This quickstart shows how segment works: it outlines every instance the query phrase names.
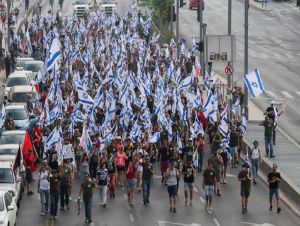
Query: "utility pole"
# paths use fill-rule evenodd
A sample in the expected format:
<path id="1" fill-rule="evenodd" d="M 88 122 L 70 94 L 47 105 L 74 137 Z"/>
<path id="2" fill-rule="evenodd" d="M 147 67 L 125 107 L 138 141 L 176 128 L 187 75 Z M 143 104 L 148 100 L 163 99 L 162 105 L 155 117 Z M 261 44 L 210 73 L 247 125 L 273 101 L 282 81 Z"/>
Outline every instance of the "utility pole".
<path id="1" fill-rule="evenodd" d="M 198 0 L 199 20 L 200 18 L 200 45 L 203 46 L 199 49 L 201 49 L 200 54 L 200 62 L 202 75 L 203 77 L 205 73 L 204 68 L 204 50 L 203 33 L 203 29 L 202 31 L 203 25 L 203 15 L 202 4 L 203 6 L 202 1 L 204 0 Z"/>
<path id="2" fill-rule="evenodd" d="M 11 4 L 11 0 L 6 0 L 7 6 L 7 46 L 9 52 L 10 46 L 10 16 Z"/>
<path id="3" fill-rule="evenodd" d="M 174 14 L 173 9 L 173 5 L 174 1 L 172 0 L 171 1 L 171 5 L 170 8 L 171 6 L 170 13 L 171 15 L 170 16 L 171 22 L 170 27 L 171 25 L 170 31 L 171 29 L 171 37 L 173 37 L 173 23 L 174 19 L 173 16 Z"/>
<path id="4" fill-rule="evenodd" d="M 245 0 L 245 34 L 244 53 L 244 75 L 248 74 L 248 16 L 249 4 L 249 0 Z M 248 89 L 245 83 L 244 86 L 244 103 L 246 119 L 248 119 L 249 115 L 248 114 Z"/>
<path id="5" fill-rule="evenodd" d="M 232 75 L 227 75 L 227 97 L 229 105 L 229 116 L 231 119 L 231 114 L 232 102 L 231 93 L 233 77 L 233 73 Z M 228 35 L 231 35 L 232 16 L 232 0 L 228 0 Z M 229 60 L 227 66 L 233 66 L 232 62 L 229 62 Z"/>
<path id="6" fill-rule="evenodd" d="M 178 44 L 179 38 L 179 11 L 180 3 L 179 1 L 181 0 L 176 0 L 176 40 Z"/>

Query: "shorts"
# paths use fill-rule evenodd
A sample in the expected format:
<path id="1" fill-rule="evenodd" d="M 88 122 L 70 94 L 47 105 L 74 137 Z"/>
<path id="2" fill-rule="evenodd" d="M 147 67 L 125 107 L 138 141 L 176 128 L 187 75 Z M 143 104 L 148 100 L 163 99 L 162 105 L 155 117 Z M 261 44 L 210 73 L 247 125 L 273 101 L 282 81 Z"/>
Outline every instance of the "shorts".
<path id="1" fill-rule="evenodd" d="M 117 166 L 117 171 L 120 172 L 125 171 L 125 166 L 119 165 L 121 166 Z"/>
<path id="2" fill-rule="evenodd" d="M 143 173 L 143 171 L 137 171 L 137 175 L 138 177 L 142 177 Z"/>
<path id="3" fill-rule="evenodd" d="M 136 179 L 127 179 L 126 183 L 127 189 L 135 189 L 136 187 Z"/>
<path id="4" fill-rule="evenodd" d="M 185 191 L 190 190 L 188 191 L 193 191 L 194 185 L 194 183 L 192 183 L 184 182 L 184 189 Z"/>
<path id="5" fill-rule="evenodd" d="M 237 152 L 237 146 L 233 147 L 230 147 L 230 154 L 233 159 L 234 157 L 234 156 Z"/>
<path id="6" fill-rule="evenodd" d="M 164 172 L 168 169 L 169 165 L 168 161 L 161 161 L 160 166 L 161 171 Z"/>
<path id="7" fill-rule="evenodd" d="M 26 179 L 27 183 L 29 183 L 33 182 L 33 175 L 31 171 L 32 170 L 26 170 Z"/>
<path id="8" fill-rule="evenodd" d="M 242 188 L 241 186 L 241 192 L 240 193 L 242 197 L 244 197 L 248 198 L 250 195 L 250 187 L 248 188 L 243 186 Z"/>
<path id="9" fill-rule="evenodd" d="M 206 197 L 207 196 L 213 196 L 214 192 L 214 186 L 212 185 L 205 185 L 204 189 Z"/>
<path id="10" fill-rule="evenodd" d="M 272 198 L 273 196 L 274 194 L 277 200 L 279 197 L 279 192 L 278 188 L 269 188 L 269 197 Z"/>
<path id="11" fill-rule="evenodd" d="M 167 186 L 169 197 L 172 197 L 177 195 L 177 185 L 170 185 L 172 186 Z"/>

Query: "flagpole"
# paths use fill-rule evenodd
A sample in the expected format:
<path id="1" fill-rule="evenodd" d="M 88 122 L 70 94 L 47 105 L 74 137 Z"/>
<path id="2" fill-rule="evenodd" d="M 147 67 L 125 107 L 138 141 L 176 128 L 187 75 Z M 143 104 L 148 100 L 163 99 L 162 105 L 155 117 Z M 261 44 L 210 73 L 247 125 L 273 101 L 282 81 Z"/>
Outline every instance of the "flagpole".
<path id="1" fill-rule="evenodd" d="M 244 54 L 244 75 L 247 75 L 248 73 L 248 16 L 249 4 L 249 0 L 245 0 L 245 31 Z M 248 112 L 248 89 L 246 84 L 244 84 L 244 101 L 245 113 L 244 111 L 247 121 L 249 117 Z"/>

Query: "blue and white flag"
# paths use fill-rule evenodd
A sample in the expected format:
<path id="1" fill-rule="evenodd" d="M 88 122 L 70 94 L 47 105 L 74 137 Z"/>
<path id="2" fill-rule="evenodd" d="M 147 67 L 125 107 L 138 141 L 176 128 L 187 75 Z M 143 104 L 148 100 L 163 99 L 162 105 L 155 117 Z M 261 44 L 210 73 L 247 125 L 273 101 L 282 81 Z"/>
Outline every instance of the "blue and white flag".
<path id="1" fill-rule="evenodd" d="M 5 107 L 3 103 L 2 105 L 0 115 L 0 128 L 2 128 L 4 124 L 5 120 Z"/>
<path id="2" fill-rule="evenodd" d="M 191 74 L 182 81 L 181 82 L 179 85 L 178 90 L 181 90 L 179 91 L 186 89 L 187 89 L 191 86 L 194 76 L 195 75 Z"/>
<path id="3" fill-rule="evenodd" d="M 245 134 L 247 130 L 247 121 L 246 116 L 244 113 L 242 117 L 242 122 L 241 127 L 243 134 Z"/>
<path id="4" fill-rule="evenodd" d="M 266 92 L 262 82 L 261 77 L 261 76 L 258 69 L 256 69 L 251 73 L 243 76 L 246 85 L 250 93 L 251 93 L 252 97 L 256 97 L 261 94 Z"/>
<path id="5" fill-rule="evenodd" d="M 153 134 L 149 139 L 149 143 L 157 143 L 160 139 L 160 132 L 157 132 Z"/>
<path id="6" fill-rule="evenodd" d="M 227 137 L 229 128 L 229 123 L 227 111 L 227 106 L 223 111 L 220 117 L 221 117 L 221 121 L 219 126 L 218 129 L 221 134 L 224 138 Z"/>
<path id="7" fill-rule="evenodd" d="M 89 96 L 87 92 L 84 91 L 79 89 L 78 92 L 79 102 L 83 104 L 84 105 L 91 106 L 92 108 L 94 104 L 94 100 Z"/>
<path id="8" fill-rule="evenodd" d="M 48 150 L 55 145 L 57 145 L 60 139 L 61 139 L 61 135 L 60 131 L 56 126 L 51 133 L 49 135 L 46 140 L 45 144 L 46 150 Z"/>
<path id="9" fill-rule="evenodd" d="M 233 114 L 237 114 L 240 103 L 240 99 L 238 97 L 235 102 L 232 106 L 231 111 Z"/>
<path id="10" fill-rule="evenodd" d="M 197 47 L 194 37 L 193 36 L 192 43 L 192 52 L 196 52 L 195 51 Z"/>
<path id="11" fill-rule="evenodd" d="M 52 40 L 52 42 L 50 48 L 47 53 L 47 70 L 49 71 L 56 63 L 60 57 L 61 55 L 59 40 L 57 37 Z"/>

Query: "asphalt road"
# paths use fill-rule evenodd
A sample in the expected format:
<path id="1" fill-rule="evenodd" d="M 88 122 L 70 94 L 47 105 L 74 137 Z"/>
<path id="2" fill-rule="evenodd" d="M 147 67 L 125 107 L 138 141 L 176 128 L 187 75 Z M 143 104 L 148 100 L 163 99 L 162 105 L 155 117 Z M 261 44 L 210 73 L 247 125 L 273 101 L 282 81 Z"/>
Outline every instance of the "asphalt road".
<path id="1" fill-rule="evenodd" d="M 92 225 L 100 226 L 104 225 L 111 226 L 151 226 L 155 225 L 164 226 L 171 226 L 175 225 L 180 226 L 218 226 L 222 225 L 227 226 L 257 225 L 279 226 L 283 225 L 288 226 L 294 226 L 299 224 L 299 218 L 289 209 L 283 203 L 281 215 L 274 212 L 268 212 L 268 190 L 265 182 L 258 180 L 258 184 L 252 190 L 247 214 L 243 215 L 241 212 L 239 190 L 239 184 L 236 177 L 239 169 L 230 169 L 226 185 L 223 185 L 221 189 L 222 197 L 214 197 L 213 207 L 214 211 L 212 214 L 207 213 L 204 206 L 204 194 L 200 187 L 202 176 L 197 174 L 195 183 L 196 187 L 193 207 L 184 206 L 183 183 L 181 179 L 178 199 L 177 212 L 176 214 L 169 212 L 168 197 L 166 187 L 160 183 L 160 177 L 156 166 L 155 176 L 153 180 L 150 199 L 151 202 L 149 206 L 144 206 L 142 202 L 142 193 L 135 193 L 134 208 L 130 208 L 127 203 L 126 195 L 126 191 L 119 187 L 117 188 L 116 199 L 108 201 L 108 207 L 104 210 L 98 205 L 99 199 L 97 192 L 95 190 L 93 206 L 93 221 Z M 71 226 L 84 225 L 84 211 L 78 217 L 75 200 L 71 202 L 71 209 L 68 211 L 59 212 L 58 221 L 51 221 L 47 215 L 43 217 L 39 215 L 40 202 L 36 194 L 30 197 L 24 196 L 21 203 L 18 216 L 18 226 L 40 226 L 44 225 Z M 213 12 L 214 6 L 220 15 L 227 7 L 220 5 L 221 1 L 211 0 L 213 5 L 207 4 L 206 12 Z M 191 21 L 195 12 L 187 9 L 181 10 L 187 14 L 182 16 L 182 23 L 194 23 L 187 21 Z M 209 16 L 215 23 L 216 27 L 210 28 L 209 32 L 217 31 L 221 27 L 217 23 L 220 18 L 215 18 L 218 14 Z M 64 13 L 72 13 L 72 1 L 65 1 L 64 8 Z M 76 199 L 79 189 L 78 181 L 76 182 L 73 188 L 72 200 Z M 130 1 L 126 1 L 120 0 L 118 5 L 120 13 Z M 194 32 L 191 25 L 188 26 L 191 31 L 180 31 L 186 34 Z M 237 74 L 243 70 L 237 66 L 236 70 Z M 235 7 L 242 5 L 238 2 L 234 2 Z M 44 9 L 45 13 L 49 9 L 45 5 Z M 240 57 L 242 50 L 238 49 L 238 53 Z M 259 59 L 251 59 L 251 66 L 253 62 Z M 238 40 L 238 46 L 241 47 L 241 42 Z M 234 12 L 239 12 L 236 7 Z M 267 37 L 263 32 L 262 37 Z M 260 15 L 259 11 L 253 11 Z M 268 83 L 267 77 L 264 81 Z"/>
<path id="2" fill-rule="evenodd" d="M 275 98 L 287 101 L 288 105 L 286 112 L 279 118 L 279 126 L 298 143 L 300 143 L 300 133 L 298 133 L 300 122 L 299 111 L 300 113 L 300 82 L 299 78 L 300 64 L 300 16 L 299 9 L 295 7 L 295 1 L 285 2 L 275 1 L 268 4 L 269 11 L 263 11 L 250 4 L 249 17 L 249 73 L 255 68 L 259 68 L 265 88 L 272 93 Z M 239 79 L 244 73 L 244 0 L 232 0 L 232 34 L 236 35 L 237 59 L 234 63 L 234 81 Z M 216 35 L 227 34 L 227 1 L 221 0 L 208 0 L 204 12 L 204 22 L 207 23 L 207 34 Z M 185 38 L 191 44 L 192 36 L 199 37 L 199 24 L 197 21 L 197 14 L 196 10 L 189 10 L 187 5 L 180 9 L 180 38 Z M 263 111 L 270 103 L 271 99 L 258 99 L 254 101 Z M 213 63 L 213 70 L 221 74 L 224 74 L 225 63 Z"/>

